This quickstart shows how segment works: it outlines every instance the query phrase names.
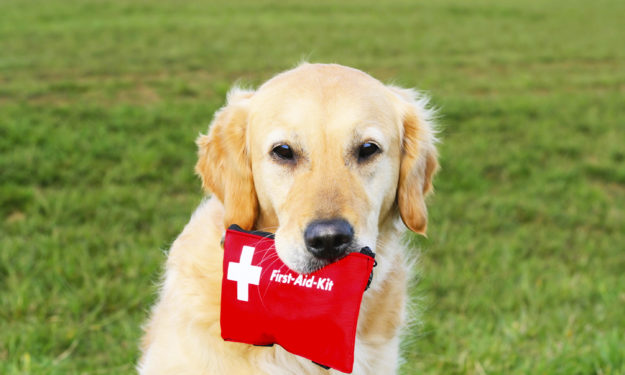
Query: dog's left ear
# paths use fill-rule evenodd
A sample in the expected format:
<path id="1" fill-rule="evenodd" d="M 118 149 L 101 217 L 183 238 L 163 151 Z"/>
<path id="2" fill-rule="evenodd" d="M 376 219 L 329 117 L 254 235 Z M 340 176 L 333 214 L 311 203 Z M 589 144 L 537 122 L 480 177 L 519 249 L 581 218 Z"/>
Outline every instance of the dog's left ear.
<path id="1" fill-rule="evenodd" d="M 425 202 L 425 196 L 432 191 L 432 180 L 438 168 L 435 132 L 433 121 L 433 110 L 428 108 L 428 98 L 417 93 L 417 91 L 390 86 L 389 88 L 393 91 L 400 102 L 400 112 L 402 116 L 402 150 L 399 179 L 397 194 L 397 203 L 402 220 L 407 227 L 414 232 L 425 235 L 427 226 L 427 210 Z"/>
<path id="2" fill-rule="evenodd" d="M 224 222 L 226 228 L 232 224 L 237 224 L 247 230 L 251 230 L 256 220 L 258 213 L 258 203 L 252 175 L 251 163 L 246 144 L 246 137 L 249 101 L 253 94 L 251 91 L 234 88 L 229 92 L 226 105 L 217 112 L 210 126 L 208 135 L 200 135 L 196 142 L 198 146 L 198 160 L 194 170 L 201 177 L 203 188 L 210 191 L 223 203 L 225 211 Z"/>

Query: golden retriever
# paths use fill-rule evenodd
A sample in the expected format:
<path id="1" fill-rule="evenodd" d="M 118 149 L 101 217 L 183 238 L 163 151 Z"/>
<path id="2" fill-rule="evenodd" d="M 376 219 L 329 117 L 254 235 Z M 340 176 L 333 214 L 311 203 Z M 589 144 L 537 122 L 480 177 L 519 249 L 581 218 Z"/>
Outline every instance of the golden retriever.
<path id="1" fill-rule="evenodd" d="M 396 372 L 399 359 L 399 337 L 406 318 L 408 263 L 400 237 L 406 227 L 417 233 L 425 234 L 427 219 L 425 197 L 432 187 L 432 178 L 438 167 L 431 111 L 426 108 L 427 99 L 412 90 L 386 85 L 358 70 L 338 65 L 306 63 L 271 78 L 257 90 L 232 89 L 223 108 L 216 113 L 208 134 L 198 137 L 199 157 L 196 167 L 204 188 L 214 194 L 199 206 L 169 252 L 160 296 L 145 327 L 139 370 L 140 374 L 338 374 L 333 370 L 327 371 L 308 360 L 289 353 L 279 346 L 261 347 L 223 341 L 220 335 L 220 288 L 222 276 L 222 250 L 220 243 L 226 227 L 235 222 L 243 228 L 275 232 L 276 250 L 282 261 L 295 272 L 308 273 L 366 245 L 375 251 L 377 263 L 371 288 L 364 295 L 357 329 L 354 374 L 391 374 Z"/>

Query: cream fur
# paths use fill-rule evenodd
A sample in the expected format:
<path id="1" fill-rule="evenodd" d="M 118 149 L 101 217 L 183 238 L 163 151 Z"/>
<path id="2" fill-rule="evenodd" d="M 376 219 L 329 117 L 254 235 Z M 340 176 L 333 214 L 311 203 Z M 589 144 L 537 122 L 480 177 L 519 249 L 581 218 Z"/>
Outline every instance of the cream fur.
<path id="1" fill-rule="evenodd" d="M 304 246 L 301 233 L 308 222 L 319 218 L 344 217 L 353 225 L 358 245 L 370 247 L 376 251 L 378 264 L 371 287 L 364 295 L 358 325 L 353 374 L 395 374 L 399 361 L 399 336 L 406 322 L 408 263 L 400 238 L 405 229 L 399 218 L 413 231 L 424 233 L 427 219 L 424 197 L 431 188 L 431 179 L 437 168 L 434 132 L 426 100 L 413 91 L 384 85 L 360 71 L 336 65 L 305 64 L 270 80 L 257 91 L 233 89 L 228 97 L 228 103 L 215 117 L 209 135 L 199 138 L 200 153 L 197 169 L 206 188 L 216 194 L 199 206 L 169 252 L 159 298 L 145 327 L 139 371 L 143 374 L 339 374 L 333 370 L 329 372 L 307 360 L 289 353 L 278 346 L 260 347 L 222 341 L 220 334 L 219 318 L 223 252 L 220 243 L 226 224 L 237 223 L 245 227 L 275 231 L 278 254 L 287 265 L 297 271 L 305 271 L 311 259 Z M 296 167 L 284 167 L 265 155 L 277 140 L 297 144 L 303 155 Z M 352 142 L 372 141 L 379 144 L 383 152 L 365 166 L 349 160 Z"/>

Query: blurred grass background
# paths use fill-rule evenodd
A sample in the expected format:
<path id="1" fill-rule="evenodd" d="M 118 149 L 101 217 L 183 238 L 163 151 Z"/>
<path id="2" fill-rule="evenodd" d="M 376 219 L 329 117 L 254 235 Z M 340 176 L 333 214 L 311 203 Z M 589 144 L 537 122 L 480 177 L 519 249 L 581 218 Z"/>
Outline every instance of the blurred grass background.
<path id="1" fill-rule="evenodd" d="M 0 374 L 130 374 L 138 357 L 137 343 L 168 247 L 203 196 L 194 172 L 195 138 L 207 126 L 233 81 L 256 85 L 305 58 L 314 62 L 336 62 L 365 70 L 380 80 L 427 91 L 441 111 L 442 140 L 440 147 L 442 170 L 436 181 L 437 194 L 430 200 L 429 239 L 413 238 L 422 251 L 420 283 L 412 290 L 422 308 L 421 325 L 413 327 L 404 340 L 403 374 L 625 374 L 625 5 L 623 1 L 534 0 L 348 1 L 120 1 L 0 0 Z"/>

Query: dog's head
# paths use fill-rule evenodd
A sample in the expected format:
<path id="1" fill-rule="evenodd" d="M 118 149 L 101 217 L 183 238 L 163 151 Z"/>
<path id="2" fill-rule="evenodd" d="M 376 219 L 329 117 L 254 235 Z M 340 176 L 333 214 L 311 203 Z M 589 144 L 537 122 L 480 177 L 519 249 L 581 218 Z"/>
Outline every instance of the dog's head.
<path id="1" fill-rule="evenodd" d="M 205 188 L 213 192 L 225 205 L 225 225 L 238 224 L 243 228 L 276 231 L 276 251 L 284 263 L 297 272 L 311 272 L 351 252 L 367 246 L 376 251 L 379 229 L 391 226 L 401 217 L 405 225 L 414 232 L 425 234 L 427 215 L 424 197 L 431 189 L 431 180 L 438 166 L 433 131 L 425 101 L 412 91 L 384 85 L 361 71 L 337 65 L 305 64 L 272 78 L 256 91 L 234 89 L 229 93 L 227 103 L 216 115 L 208 135 L 198 137 L 199 159 L 196 168 Z"/>

